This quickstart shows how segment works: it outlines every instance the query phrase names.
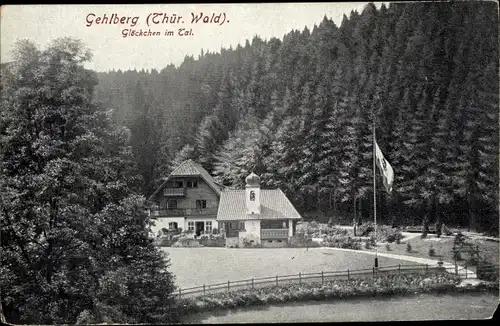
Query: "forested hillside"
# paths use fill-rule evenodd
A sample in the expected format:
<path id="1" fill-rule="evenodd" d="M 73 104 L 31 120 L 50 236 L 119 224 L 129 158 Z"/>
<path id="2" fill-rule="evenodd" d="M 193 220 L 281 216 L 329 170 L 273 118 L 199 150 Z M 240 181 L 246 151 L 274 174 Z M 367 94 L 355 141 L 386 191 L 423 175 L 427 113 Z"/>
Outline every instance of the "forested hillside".
<path id="1" fill-rule="evenodd" d="M 199 58 L 187 57 L 179 67 L 168 65 L 160 71 L 114 71 L 100 74 L 95 97 L 113 112 L 115 121 L 129 127 L 133 153 L 144 180 L 143 193 L 150 194 L 175 164 L 190 157 L 198 161 L 222 183 L 242 188 L 246 176 L 252 169 L 262 176 L 263 187 L 282 189 L 302 212 L 322 212 L 332 216 L 352 216 L 356 199 L 356 209 L 366 220 L 372 213 L 372 125 L 374 111 L 378 144 L 395 171 L 394 191 L 389 195 L 379 189 L 379 214 L 384 221 L 421 223 L 425 217 L 431 222 L 441 219 L 446 223 L 485 229 L 498 228 L 498 24 L 496 7 L 493 2 L 423 3 L 393 3 L 378 9 L 370 3 L 361 13 L 353 12 L 338 26 L 326 17 L 312 29 L 290 31 L 283 39 L 262 40 L 258 36 L 235 48 L 222 49 L 217 53 L 200 53 Z"/>

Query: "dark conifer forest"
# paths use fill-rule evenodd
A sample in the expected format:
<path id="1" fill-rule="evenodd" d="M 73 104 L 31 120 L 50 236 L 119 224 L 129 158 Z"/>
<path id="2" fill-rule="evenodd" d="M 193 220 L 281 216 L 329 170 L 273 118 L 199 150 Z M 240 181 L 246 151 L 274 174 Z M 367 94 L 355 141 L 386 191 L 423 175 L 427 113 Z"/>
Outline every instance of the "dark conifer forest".
<path id="1" fill-rule="evenodd" d="M 116 71 L 99 73 L 94 97 L 106 108 L 111 109 L 115 122 L 129 128 L 132 155 L 142 176 L 142 193 L 148 196 L 180 161 L 191 158 L 200 163 L 224 185 L 241 188 L 248 173 L 253 170 L 262 177 L 262 187 L 281 188 L 304 215 L 351 221 L 355 211 L 360 222 L 373 218 L 372 157 L 372 123 L 375 118 L 377 142 L 395 171 L 393 193 L 387 194 L 378 178 L 378 218 L 385 223 L 406 224 L 441 221 L 445 223 L 498 232 L 499 103 L 498 94 L 498 13 L 494 3 L 467 2 L 438 2 L 392 3 L 379 9 L 369 3 L 362 12 L 351 12 L 339 26 L 326 17 L 311 29 L 292 30 L 281 39 L 262 40 L 258 35 L 235 48 L 223 48 L 217 53 L 201 51 L 197 57 L 187 56 L 178 68 L 166 62 L 162 71 Z"/>

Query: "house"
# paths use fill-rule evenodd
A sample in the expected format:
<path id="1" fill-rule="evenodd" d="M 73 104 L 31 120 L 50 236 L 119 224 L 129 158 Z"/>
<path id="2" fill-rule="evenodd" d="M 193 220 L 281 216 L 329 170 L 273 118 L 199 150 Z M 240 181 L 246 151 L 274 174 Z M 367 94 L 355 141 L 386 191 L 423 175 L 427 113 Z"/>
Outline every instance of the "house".
<path id="1" fill-rule="evenodd" d="M 260 189 L 260 177 L 252 172 L 246 179 L 246 183 L 245 190 L 225 190 L 221 192 L 220 200 L 217 215 L 217 220 L 221 226 L 221 231 L 226 235 L 226 246 L 231 247 L 243 247 L 254 244 L 266 247 L 286 247 L 290 238 L 295 234 L 296 224 L 302 218 L 286 196 L 280 189 L 266 190 L 268 189 Z"/>
<path id="2" fill-rule="evenodd" d="M 191 160 L 187 160 L 181 164 L 174 170 L 154 193 L 150 196 L 149 201 L 152 205 L 150 211 L 150 215 L 155 224 L 151 231 L 156 235 L 163 229 L 176 230 L 180 228 L 184 231 L 192 231 L 194 235 L 198 236 L 204 233 L 212 233 L 217 227 L 216 217 L 221 193 L 223 187 L 217 184 L 208 172 L 200 165 Z"/>

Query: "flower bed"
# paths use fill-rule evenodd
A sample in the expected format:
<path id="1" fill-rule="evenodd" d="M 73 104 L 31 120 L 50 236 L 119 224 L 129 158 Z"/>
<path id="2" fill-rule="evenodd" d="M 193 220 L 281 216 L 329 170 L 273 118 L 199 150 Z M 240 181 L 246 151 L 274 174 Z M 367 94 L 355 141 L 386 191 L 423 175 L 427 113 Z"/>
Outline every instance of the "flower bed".
<path id="1" fill-rule="evenodd" d="M 296 248 L 316 247 L 320 247 L 320 244 L 304 237 L 302 236 L 291 236 L 289 240 L 289 247 Z"/>
<path id="2" fill-rule="evenodd" d="M 215 237 L 213 236 L 209 237 L 202 237 L 199 239 L 197 239 L 200 244 L 205 247 L 225 247 L 226 243 L 226 242 L 225 238 L 218 236 Z"/>
<path id="3" fill-rule="evenodd" d="M 165 237 L 166 238 L 160 238 L 156 240 L 156 245 L 160 247 L 171 247 L 172 245 L 178 241 L 178 239 L 169 239 Z"/>
<path id="4" fill-rule="evenodd" d="M 352 249 L 361 249 L 361 241 L 353 237 L 354 235 L 352 230 L 350 230 L 333 226 L 329 226 L 326 224 L 319 224 L 315 222 L 305 222 L 297 232 L 297 235 L 294 240 L 290 242 L 292 247 L 321 246 Z M 311 243 L 309 239 L 314 238 L 322 239 L 322 244 L 316 244 L 316 242 Z"/>
<path id="5" fill-rule="evenodd" d="M 459 287 L 459 278 L 451 274 L 443 272 L 444 273 L 415 273 L 399 275 L 382 275 L 372 279 L 338 280 L 328 282 L 323 285 L 320 283 L 288 284 L 256 289 L 244 289 L 228 292 L 214 293 L 202 296 L 178 300 L 179 314 L 184 315 L 190 313 L 256 305 L 276 304 L 295 301 L 343 299 L 351 297 L 372 296 L 381 296 L 428 292 L 471 291 L 498 290 L 498 284 L 482 284 L 477 286 Z"/>
<path id="6" fill-rule="evenodd" d="M 362 246 L 361 240 L 347 236 L 327 236 L 324 240 L 324 244 L 328 247 L 340 248 L 351 249 L 359 250 Z"/>
<path id="7" fill-rule="evenodd" d="M 393 228 L 389 226 L 385 225 L 377 225 L 377 233 L 376 240 L 380 242 L 390 242 L 388 243 L 396 242 L 403 239 L 404 237 L 401 232 L 400 228 Z M 375 229 L 373 223 L 366 223 L 357 227 L 357 234 L 363 236 L 375 236 L 374 231 Z"/>
<path id="8" fill-rule="evenodd" d="M 186 238 L 182 238 L 170 246 L 173 247 L 203 247 L 196 239 Z"/>

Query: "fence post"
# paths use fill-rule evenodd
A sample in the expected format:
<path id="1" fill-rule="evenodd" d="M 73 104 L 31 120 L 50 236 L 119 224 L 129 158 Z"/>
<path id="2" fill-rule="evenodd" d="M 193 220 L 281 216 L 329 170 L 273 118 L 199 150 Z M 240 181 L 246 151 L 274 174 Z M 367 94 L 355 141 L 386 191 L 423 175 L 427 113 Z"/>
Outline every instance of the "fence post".
<path id="1" fill-rule="evenodd" d="M 230 282 L 228 279 L 228 292 L 230 292 Z"/>
<path id="2" fill-rule="evenodd" d="M 321 274 L 322 280 L 322 285 L 324 285 L 324 274 L 322 270 Z"/>
<path id="3" fill-rule="evenodd" d="M 426 264 L 426 272 L 428 272 L 428 264 Z"/>
<path id="4" fill-rule="evenodd" d="M 348 268 L 347 273 L 348 280 L 350 280 L 350 271 Z"/>
<path id="5" fill-rule="evenodd" d="M 373 277 L 375 277 L 375 267 L 372 268 L 373 273 Z"/>
<path id="6" fill-rule="evenodd" d="M 252 276 L 252 290 L 254 287 L 254 279 Z"/>
<path id="7" fill-rule="evenodd" d="M 400 276 L 401 272 L 401 266 L 402 265 L 398 264 L 398 273 Z"/>
<path id="8" fill-rule="evenodd" d="M 299 271 L 299 284 L 301 284 L 301 274 Z"/>
<path id="9" fill-rule="evenodd" d="M 467 263 L 465 263 L 465 270 L 464 268 L 465 272 L 465 277 L 467 280 L 468 276 Z"/>
<path id="10" fill-rule="evenodd" d="M 204 285 L 203 283 L 203 293 L 205 296 L 206 292 L 205 283 Z"/>
<path id="11" fill-rule="evenodd" d="M 278 275 L 276 275 L 276 286 L 278 286 Z"/>
<path id="12" fill-rule="evenodd" d="M 181 298 L 181 288 L 179 288 L 179 298 Z"/>

